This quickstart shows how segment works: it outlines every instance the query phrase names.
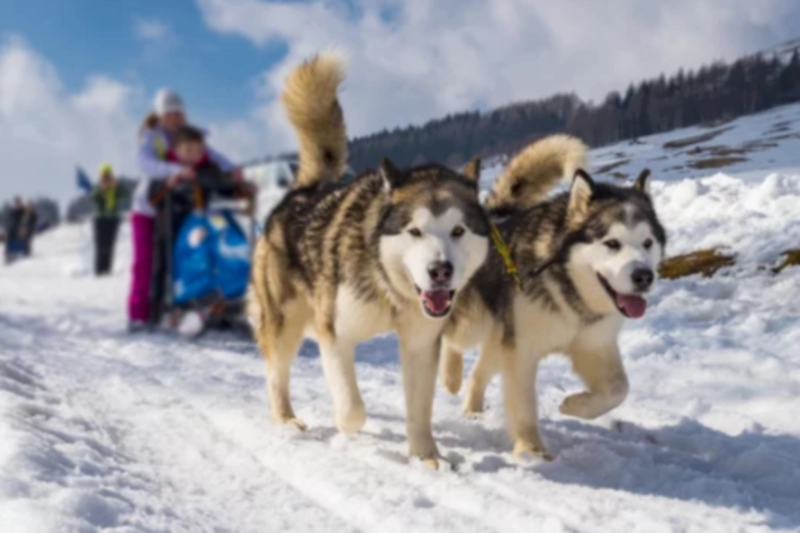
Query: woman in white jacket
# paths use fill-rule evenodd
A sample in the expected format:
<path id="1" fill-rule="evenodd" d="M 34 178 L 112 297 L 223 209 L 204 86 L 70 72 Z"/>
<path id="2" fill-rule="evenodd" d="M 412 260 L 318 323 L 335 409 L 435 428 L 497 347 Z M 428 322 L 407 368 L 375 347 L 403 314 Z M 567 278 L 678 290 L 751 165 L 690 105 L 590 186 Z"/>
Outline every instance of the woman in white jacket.
<path id="1" fill-rule="evenodd" d="M 151 280 L 154 244 L 153 240 L 156 210 L 149 202 L 148 193 L 152 180 L 167 180 L 172 184 L 195 178 L 194 170 L 168 159 L 174 134 L 186 124 L 183 100 L 177 93 L 167 89 L 162 89 L 156 94 L 153 112 L 146 117 L 139 133 L 138 163 L 143 176 L 134 195 L 131 212 L 131 222 L 134 250 L 131 284 L 128 304 L 129 330 L 136 331 L 146 328 L 150 317 L 150 284 Z M 208 147 L 209 158 L 224 172 L 234 172 L 234 178 L 242 179 L 241 171 L 235 169 L 233 164 L 223 156 Z"/>

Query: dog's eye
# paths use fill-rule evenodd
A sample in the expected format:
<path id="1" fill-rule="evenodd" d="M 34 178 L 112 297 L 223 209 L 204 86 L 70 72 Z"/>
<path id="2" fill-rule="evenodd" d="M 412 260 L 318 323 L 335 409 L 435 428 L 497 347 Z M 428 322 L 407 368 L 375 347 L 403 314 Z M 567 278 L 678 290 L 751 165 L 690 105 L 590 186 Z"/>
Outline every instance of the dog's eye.
<path id="1" fill-rule="evenodd" d="M 408 232 L 409 234 L 414 237 L 417 238 L 422 236 L 422 232 L 418 229 L 416 228 L 412 228 L 408 230 Z"/>
<path id="2" fill-rule="evenodd" d="M 451 232 L 451 237 L 456 238 L 462 236 L 465 232 L 464 228 L 461 226 L 455 226 Z"/>
<path id="3" fill-rule="evenodd" d="M 612 240 L 605 241 L 604 244 L 606 247 L 613 251 L 617 251 L 621 249 L 621 244 L 618 240 L 614 239 L 610 239 Z"/>
<path id="4" fill-rule="evenodd" d="M 653 244 L 653 240 L 649 238 L 644 241 L 643 245 L 646 250 L 650 250 Z"/>

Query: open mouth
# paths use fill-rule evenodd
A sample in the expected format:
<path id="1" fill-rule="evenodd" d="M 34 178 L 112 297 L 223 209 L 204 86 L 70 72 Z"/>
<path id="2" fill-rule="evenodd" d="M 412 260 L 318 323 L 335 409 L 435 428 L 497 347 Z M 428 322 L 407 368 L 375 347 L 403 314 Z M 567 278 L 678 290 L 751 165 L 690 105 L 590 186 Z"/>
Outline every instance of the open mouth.
<path id="1" fill-rule="evenodd" d="M 597 273 L 599 281 L 614 302 L 618 310 L 626 317 L 635 319 L 640 318 L 646 313 L 647 301 L 641 296 L 634 294 L 621 294 L 615 291 L 604 277 Z"/>
<path id="2" fill-rule="evenodd" d="M 420 297 L 425 313 L 430 317 L 439 318 L 446 316 L 450 312 L 455 294 L 456 290 L 444 289 L 435 289 L 423 291 L 415 285 L 415 289 Z"/>

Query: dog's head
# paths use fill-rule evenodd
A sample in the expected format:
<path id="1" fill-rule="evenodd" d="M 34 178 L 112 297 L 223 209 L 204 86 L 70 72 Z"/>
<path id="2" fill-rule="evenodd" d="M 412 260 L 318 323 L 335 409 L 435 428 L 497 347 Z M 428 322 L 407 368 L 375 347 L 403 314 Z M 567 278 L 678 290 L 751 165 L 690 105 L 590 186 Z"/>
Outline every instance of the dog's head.
<path id="1" fill-rule="evenodd" d="M 567 220 L 568 229 L 567 246 L 567 267 L 583 301 L 596 313 L 618 312 L 628 318 L 638 318 L 644 315 L 647 304 L 645 296 L 651 289 L 656 278 L 658 265 L 664 254 L 666 236 L 654 210 L 649 191 L 649 171 L 644 170 L 632 187 L 625 187 L 596 183 L 584 171 L 580 170 L 575 174 L 568 197 Z"/>
<path id="2" fill-rule="evenodd" d="M 428 165 L 404 171 L 399 170 L 387 160 L 383 160 L 379 171 L 384 181 L 388 202 L 378 227 L 377 234 L 381 263 L 395 289 L 410 298 L 417 298 L 426 316 L 439 319 L 449 314 L 457 294 L 485 261 L 489 245 L 489 223 L 478 199 L 477 185 L 480 163 L 475 159 L 460 173 L 439 165 Z"/>

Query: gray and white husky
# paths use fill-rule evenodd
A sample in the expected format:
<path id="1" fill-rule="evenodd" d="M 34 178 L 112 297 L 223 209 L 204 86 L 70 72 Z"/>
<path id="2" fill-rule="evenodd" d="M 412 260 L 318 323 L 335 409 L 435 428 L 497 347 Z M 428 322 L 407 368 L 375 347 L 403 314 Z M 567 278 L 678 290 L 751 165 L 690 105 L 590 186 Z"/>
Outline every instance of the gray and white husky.
<path id="1" fill-rule="evenodd" d="M 304 336 L 317 339 L 324 372 L 332 395 L 336 426 L 345 433 L 357 432 L 365 422 L 366 412 L 356 379 L 354 356 L 356 344 L 392 330 L 398 335 L 407 413 L 407 432 L 411 455 L 437 465 L 438 451 L 432 435 L 431 416 L 442 330 L 464 287 L 486 258 L 489 247 L 489 222 L 476 194 L 479 164 L 476 160 L 460 173 L 436 164 L 400 171 L 385 159 L 377 172 L 369 172 L 346 184 L 340 180 L 347 159 L 345 127 L 336 93 L 343 76 L 341 63 L 334 56 L 322 55 L 303 64 L 290 73 L 283 96 L 284 106 L 300 140 L 300 165 L 297 183 L 272 213 L 256 246 L 249 296 L 249 313 L 257 341 L 266 361 L 269 394 L 273 421 L 304 427 L 293 412 L 289 391 L 290 365 Z"/>
<path id="2" fill-rule="evenodd" d="M 567 354 L 587 390 L 567 397 L 561 405 L 561 413 L 588 419 L 598 417 L 619 405 L 627 395 L 628 385 L 617 342 L 624 319 L 643 317 L 647 307 L 646 297 L 656 278 L 656 270 L 664 252 L 666 234 L 656 215 L 649 193 L 649 171 L 644 171 L 630 188 L 596 182 L 584 171 L 586 147 L 575 138 L 559 134 L 534 143 L 517 156 L 495 183 L 487 199 L 487 209 L 497 228 L 496 246 L 509 257 L 506 263 L 500 253 L 493 252 L 462 293 L 445 333 L 441 371 L 443 384 L 454 394 L 460 389 L 463 370 L 462 351 L 481 344 L 480 357 L 470 376 L 464 406 L 468 414 L 482 411 L 486 386 L 494 374 L 502 370 L 505 408 L 515 454 L 538 454 L 549 457 L 538 430 L 536 377 L 539 361 L 553 353 Z M 553 187 L 564 178 L 572 179 L 569 191 L 547 198 Z"/>

